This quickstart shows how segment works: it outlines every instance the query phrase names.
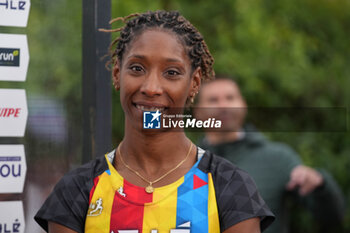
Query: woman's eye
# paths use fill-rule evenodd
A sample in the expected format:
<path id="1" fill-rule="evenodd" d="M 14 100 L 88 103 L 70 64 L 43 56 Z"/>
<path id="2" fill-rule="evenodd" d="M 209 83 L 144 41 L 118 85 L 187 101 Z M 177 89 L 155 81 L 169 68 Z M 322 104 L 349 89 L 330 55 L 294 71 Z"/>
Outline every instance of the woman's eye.
<path id="1" fill-rule="evenodd" d="M 134 66 L 130 66 L 129 69 L 134 72 L 142 72 L 143 70 L 143 68 L 142 67 L 137 65 L 132 65 Z"/>
<path id="2" fill-rule="evenodd" d="M 179 73 L 181 72 L 179 72 L 175 70 L 169 70 L 166 72 L 167 76 L 173 77 L 181 74 Z"/>

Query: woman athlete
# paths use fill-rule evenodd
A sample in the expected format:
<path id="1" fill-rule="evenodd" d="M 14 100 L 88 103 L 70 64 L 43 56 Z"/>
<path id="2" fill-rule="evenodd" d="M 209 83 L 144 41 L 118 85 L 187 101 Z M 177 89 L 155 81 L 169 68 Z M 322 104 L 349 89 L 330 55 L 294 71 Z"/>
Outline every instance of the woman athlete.
<path id="1" fill-rule="evenodd" d="M 169 128 L 165 129 L 144 129 L 143 120 L 147 116 L 149 123 L 160 123 L 161 114 L 174 113 L 181 113 L 180 109 L 190 104 L 199 90 L 201 81 L 214 78 L 213 59 L 203 38 L 194 26 L 177 12 L 156 11 L 132 15 L 114 20 L 124 22 L 125 26 L 111 31 L 120 31 L 120 35 L 112 44 L 113 83 L 116 90 L 120 92 L 120 100 L 125 116 L 125 134 L 123 140 L 115 150 L 90 162 L 70 172 L 63 177 L 37 214 L 35 219 L 44 229 L 51 233 L 97 232 L 106 233 L 170 233 L 213 233 L 217 232 L 232 233 L 259 233 L 273 221 L 273 215 L 260 196 L 253 181 L 246 173 L 230 163 L 194 145 L 181 130 Z"/>

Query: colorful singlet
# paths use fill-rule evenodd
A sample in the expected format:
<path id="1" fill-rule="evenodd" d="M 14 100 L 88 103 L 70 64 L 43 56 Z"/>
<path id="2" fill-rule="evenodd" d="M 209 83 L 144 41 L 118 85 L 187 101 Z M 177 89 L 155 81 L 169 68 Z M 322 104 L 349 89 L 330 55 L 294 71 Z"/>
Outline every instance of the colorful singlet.
<path id="1" fill-rule="evenodd" d="M 198 148 L 198 161 L 183 177 L 171 184 L 157 188 L 150 194 L 146 193 L 144 187 L 135 186 L 124 179 L 115 169 L 112 164 L 115 154 L 114 150 L 103 158 L 99 158 L 89 165 L 81 168 L 80 172 L 72 172 L 65 176 L 57 185 L 55 189 L 38 213 L 35 218 L 43 228 L 47 230 L 47 221 L 53 221 L 66 226 L 78 232 L 97 233 L 218 233 L 243 220 L 260 216 L 262 229 L 272 222 L 273 216 L 258 193 L 254 183 L 246 173 L 224 160 Z M 79 207 L 72 198 L 80 203 L 80 199 L 86 199 L 84 204 Z M 87 173 L 91 175 L 90 179 L 86 179 Z"/>

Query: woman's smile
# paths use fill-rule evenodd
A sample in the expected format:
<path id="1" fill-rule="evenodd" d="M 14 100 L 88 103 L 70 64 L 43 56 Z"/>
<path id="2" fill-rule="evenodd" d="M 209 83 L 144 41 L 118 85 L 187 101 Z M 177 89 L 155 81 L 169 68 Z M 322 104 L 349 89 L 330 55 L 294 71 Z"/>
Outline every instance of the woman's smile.
<path id="1" fill-rule="evenodd" d="M 143 111 L 158 111 L 163 112 L 166 108 L 165 106 L 160 104 L 154 103 L 138 102 L 137 103 L 133 103 L 136 108 Z"/>

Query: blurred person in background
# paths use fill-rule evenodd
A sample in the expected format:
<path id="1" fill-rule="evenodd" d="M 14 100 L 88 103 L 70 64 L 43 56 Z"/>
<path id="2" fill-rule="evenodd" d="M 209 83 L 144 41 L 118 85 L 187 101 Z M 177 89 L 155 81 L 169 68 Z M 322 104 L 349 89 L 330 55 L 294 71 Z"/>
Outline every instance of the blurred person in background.
<path id="1" fill-rule="evenodd" d="M 206 119 L 210 117 L 221 120 L 223 128 L 218 131 L 206 131 L 200 146 L 210 151 L 229 160 L 250 174 L 254 179 L 263 198 L 276 216 L 276 220 L 266 232 L 271 233 L 289 233 L 289 205 L 301 204 L 311 211 L 322 232 L 340 232 L 344 214 L 344 197 L 337 184 L 329 173 L 321 169 L 316 169 L 303 165 L 299 155 L 288 146 L 284 144 L 270 141 L 252 127 L 244 125 L 247 112 L 247 105 L 236 82 L 224 75 L 202 85 L 195 111 L 197 118 Z"/>

